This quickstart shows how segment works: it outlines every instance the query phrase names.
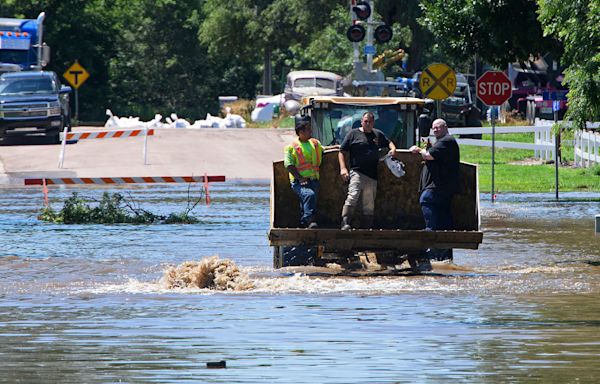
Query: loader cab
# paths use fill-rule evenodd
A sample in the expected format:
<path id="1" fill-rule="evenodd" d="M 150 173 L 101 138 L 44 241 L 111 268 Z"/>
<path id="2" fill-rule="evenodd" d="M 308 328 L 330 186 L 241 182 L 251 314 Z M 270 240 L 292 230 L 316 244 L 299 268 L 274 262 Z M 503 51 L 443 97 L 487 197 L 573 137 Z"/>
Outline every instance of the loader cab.
<path id="1" fill-rule="evenodd" d="M 407 149 L 419 140 L 419 117 L 423 112 L 424 101 L 420 99 L 407 97 L 390 98 L 376 97 L 311 97 L 303 100 L 302 113 L 311 116 L 314 137 L 318 139 L 323 145 L 339 145 L 350 131 L 360 127 L 362 115 L 368 111 L 374 112 L 375 120 L 375 127 L 383 132 L 400 149 Z"/>

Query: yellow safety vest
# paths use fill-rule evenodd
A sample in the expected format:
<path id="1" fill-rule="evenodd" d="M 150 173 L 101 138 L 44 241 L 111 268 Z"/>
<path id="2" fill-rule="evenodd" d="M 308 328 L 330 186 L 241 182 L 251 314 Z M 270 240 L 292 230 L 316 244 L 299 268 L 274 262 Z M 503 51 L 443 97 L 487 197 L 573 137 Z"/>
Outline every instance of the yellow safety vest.
<path id="1" fill-rule="evenodd" d="M 308 140 L 311 144 L 312 154 L 310 163 L 307 161 L 302 146 L 298 140 L 296 140 L 290 145 L 293 151 L 292 154 L 295 160 L 295 166 L 301 176 L 314 179 L 319 179 L 319 169 L 322 159 L 321 151 L 319 149 L 319 143 L 317 139 L 312 138 Z M 293 176 L 290 172 L 290 180 L 294 180 Z"/>

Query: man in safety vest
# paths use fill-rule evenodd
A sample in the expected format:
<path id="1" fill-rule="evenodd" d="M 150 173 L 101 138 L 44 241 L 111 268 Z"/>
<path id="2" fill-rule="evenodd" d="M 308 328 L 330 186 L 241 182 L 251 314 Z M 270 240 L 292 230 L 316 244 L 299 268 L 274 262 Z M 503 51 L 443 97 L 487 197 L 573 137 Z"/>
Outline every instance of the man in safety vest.
<path id="1" fill-rule="evenodd" d="M 316 139 L 312 138 L 311 121 L 309 116 L 303 116 L 295 115 L 295 131 L 298 137 L 291 144 L 286 146 L 284 150 L 284 165 L 288 171 L 292 189 L 298 196 L 300 200 L 300 211 L 301 215 L 300 222 L 301 226 L 311 229 L 318 227 L 316 220 L 316 210 L 319 187 L 319 168 L 321 164 L 323 152 L 323 148 L 320 142 Z"/>

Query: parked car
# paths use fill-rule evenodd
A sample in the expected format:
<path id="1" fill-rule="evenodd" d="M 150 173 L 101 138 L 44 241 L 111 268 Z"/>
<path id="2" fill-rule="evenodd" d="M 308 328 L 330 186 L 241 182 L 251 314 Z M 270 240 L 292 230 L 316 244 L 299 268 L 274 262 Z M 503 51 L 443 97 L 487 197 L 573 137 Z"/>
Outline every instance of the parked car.
<path id="1" fill-rule="evenodd" d="M 305 70 L 301 71 L 293 71 L 288 73 L 284 90 L 285 100 L 292 100 L 301 101 L 302 98 L 308 96 L 344 96 L 343 88 L 342 77 L 334 73 L 325 71 Z"/>
<path id="2" fill-rule="evenodd" d="M 66 126 L 70 130 L 71 123 L 70 119 L 69 98 L 71 87 L 61 85 L 59 78 L 56 73 L 48 71 L 27 71 L 23 72 L 4 73 L 0 77 L 0 143 L 5 144 L 12 139 L 21 139 L 25 140 L 38 138 L 42 138 L 52 143 L 60 143 L 60 134 Z"/>

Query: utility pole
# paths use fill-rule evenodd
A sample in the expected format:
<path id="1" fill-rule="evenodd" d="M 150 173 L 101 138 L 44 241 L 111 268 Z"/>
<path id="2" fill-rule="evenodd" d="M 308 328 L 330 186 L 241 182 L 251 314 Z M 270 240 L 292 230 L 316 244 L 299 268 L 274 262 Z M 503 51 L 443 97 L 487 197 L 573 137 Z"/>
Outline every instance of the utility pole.
<path id="1" fill-rule="evenodd" d="M 373 47 L 373 11 L 375 8 L 375 0 L 371 0 L 370 3 L 372 11 L 369 16 L 367 22 L 367 47 Z M 366 55 L 367 63 L 367 70 L 370 74 L 373 69 L 373 57 L 374 51 L 368 50 Z"/>

